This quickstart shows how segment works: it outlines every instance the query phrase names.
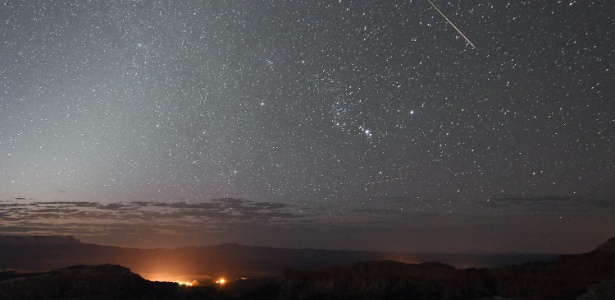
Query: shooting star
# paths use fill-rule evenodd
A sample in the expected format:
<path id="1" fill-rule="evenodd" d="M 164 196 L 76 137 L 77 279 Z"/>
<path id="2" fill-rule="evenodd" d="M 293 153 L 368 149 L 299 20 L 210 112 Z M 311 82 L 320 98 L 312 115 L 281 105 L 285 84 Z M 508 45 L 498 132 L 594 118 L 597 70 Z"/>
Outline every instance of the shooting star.
<path id="1" fill-rule="evenodd" d="M 367 184 L 372 185 L 388 182 L 400 180 L 405 179 L 404 177 L 400 177 L 396 178 L 388 179 L 384 180 L 368 182 Z"/>
<path id="2" fill-rule="evenodd" d="M 436 10 L 457 32 L 475 49 L 476 49 L 476 47 L 460 30 L 443 14 L 436 6 L 431 0 L 427 0 Z"/>

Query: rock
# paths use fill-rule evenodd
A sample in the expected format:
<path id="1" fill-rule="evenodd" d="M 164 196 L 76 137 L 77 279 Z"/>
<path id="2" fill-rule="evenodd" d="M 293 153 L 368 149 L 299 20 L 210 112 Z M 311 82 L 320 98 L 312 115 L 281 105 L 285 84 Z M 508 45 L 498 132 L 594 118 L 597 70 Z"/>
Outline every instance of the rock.
<path id="1" fill-rule="evenodd" d="M 578 297 L 577 300 L 610 300 L 615 299 L 615 279 L 613 279 L 597 284 L 591 285 L 587 287 L 588 292 Z"/>
<path id="2" fill-rule="evenodd" d="M 608 240 L 608 241 L 598 247 L 594 252 L 604 252 L 615 253 L 615 237 Z"/>

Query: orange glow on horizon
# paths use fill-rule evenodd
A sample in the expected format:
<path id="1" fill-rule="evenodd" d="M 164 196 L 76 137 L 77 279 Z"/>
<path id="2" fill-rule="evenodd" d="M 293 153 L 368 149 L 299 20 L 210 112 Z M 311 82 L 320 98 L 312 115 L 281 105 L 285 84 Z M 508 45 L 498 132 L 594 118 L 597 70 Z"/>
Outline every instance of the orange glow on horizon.
<path id="1" fill-rule="evenodd" d="M 224 278 L 220 278 L 219 280 L 215 281 L 216 284 L 223 285 L 226 283 L 226 279 Z"/>
<path id="2" fill-rule="evenodd" d="M 180 285 L 181 286 L 191 287 L 200 285 L 200 282 L 197 280 L 186 280 L 186 278 L 178 277 L 167 275 L 156 275 L 152 276 L 148 276 L 144 277 L 145 279 L 158 282 L 172 282 Z"/>

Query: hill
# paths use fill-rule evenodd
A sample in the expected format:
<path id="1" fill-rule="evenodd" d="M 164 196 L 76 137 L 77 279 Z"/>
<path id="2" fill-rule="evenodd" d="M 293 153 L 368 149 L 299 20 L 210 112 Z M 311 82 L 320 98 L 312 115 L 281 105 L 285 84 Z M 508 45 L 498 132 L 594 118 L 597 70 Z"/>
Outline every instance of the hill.
<path id="1" fill-rule="evenodd" d="M 0 299 L 128 299 L 216 299 L 216 289 L 202 287 L 189 289 L 176 283 L 166 282 L 154 282 L 146 280 L 133 273 L 129 269 L 115 265 L 98 265 L 96 266 L 74 266 L 37 274 L 29 274 L 24 277 L 17 277 L 0 282 Z"/>

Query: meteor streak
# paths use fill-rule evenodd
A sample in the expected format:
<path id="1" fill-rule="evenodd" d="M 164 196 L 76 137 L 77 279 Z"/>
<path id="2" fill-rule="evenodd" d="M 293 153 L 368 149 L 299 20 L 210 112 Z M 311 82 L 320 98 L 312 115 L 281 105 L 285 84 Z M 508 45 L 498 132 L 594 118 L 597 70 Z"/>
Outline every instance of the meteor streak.
<path id="1" fill-rule="evenodd" d="M 460 30 L 443 14 L 436 6 L 431 0 L 427 0 L 434 8 L 459 34 L 475 49 L 476 49 L 476 47 Z"/>

